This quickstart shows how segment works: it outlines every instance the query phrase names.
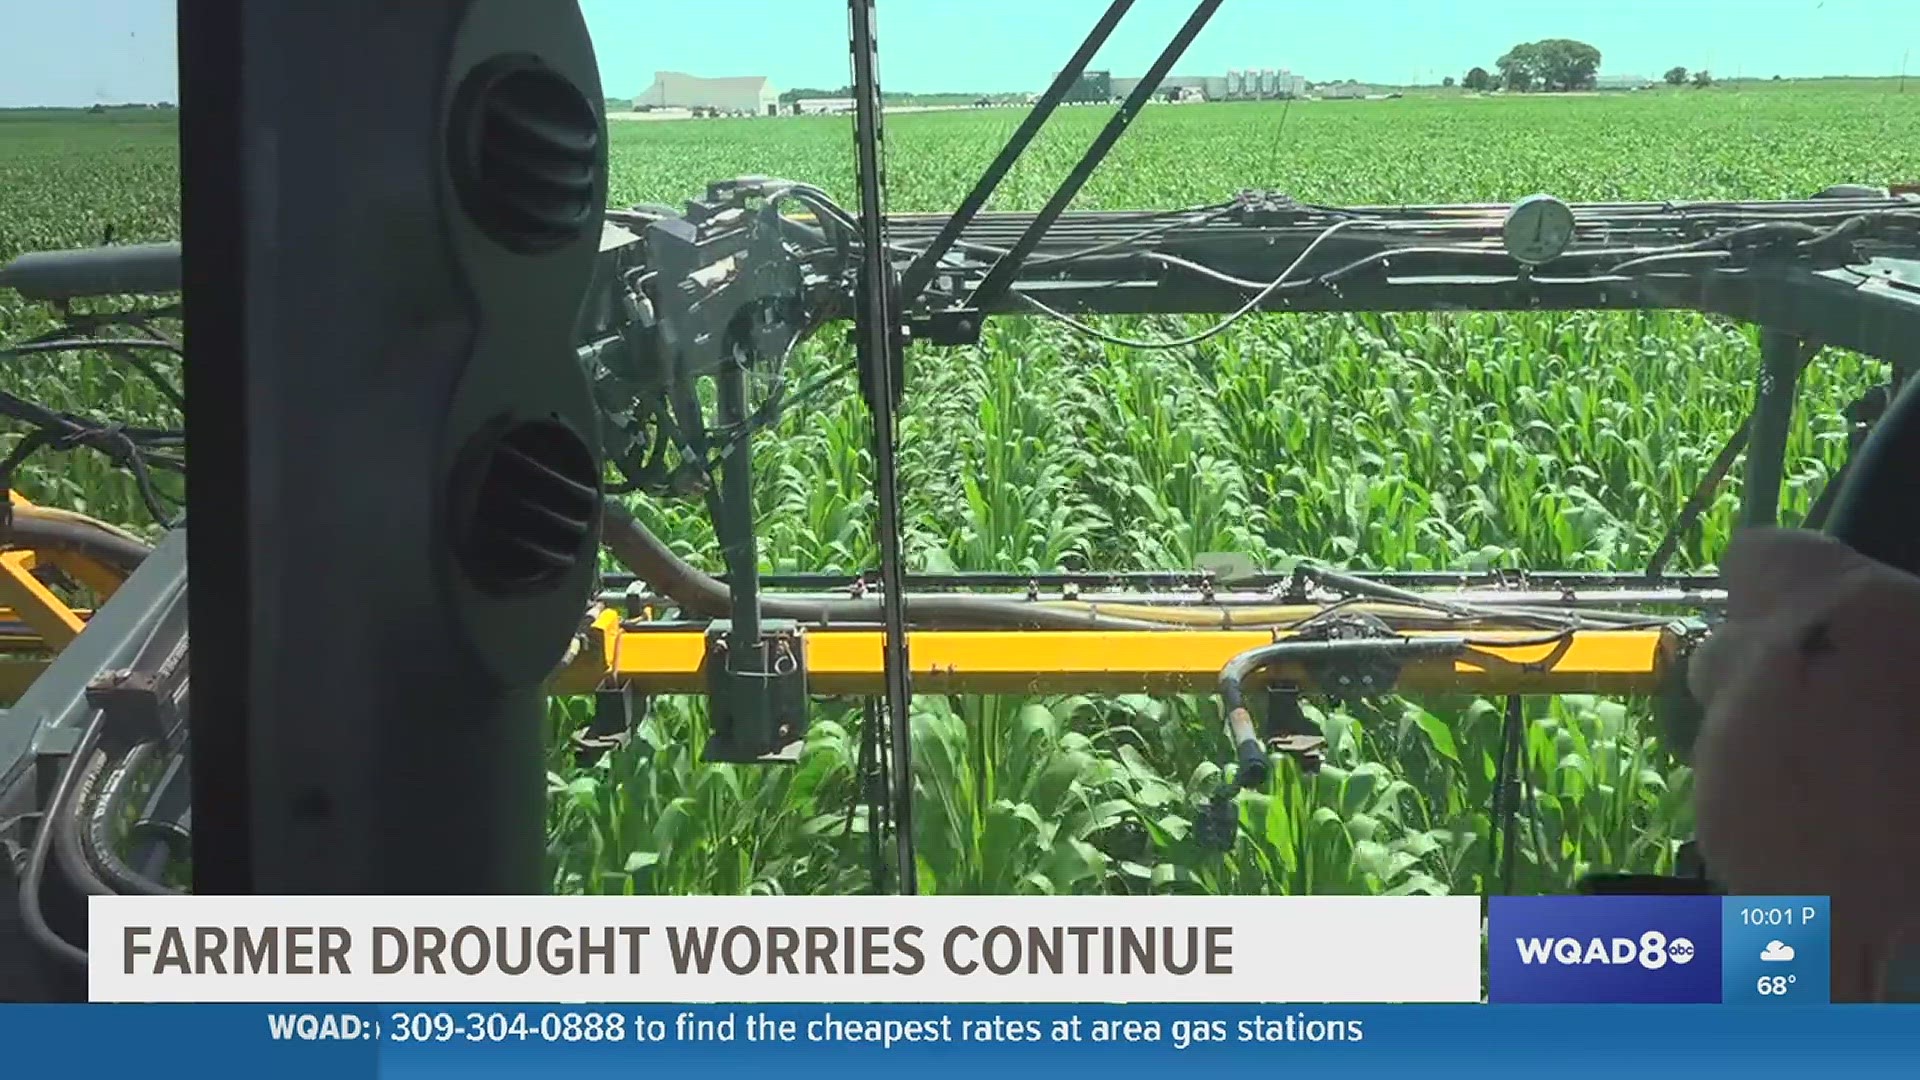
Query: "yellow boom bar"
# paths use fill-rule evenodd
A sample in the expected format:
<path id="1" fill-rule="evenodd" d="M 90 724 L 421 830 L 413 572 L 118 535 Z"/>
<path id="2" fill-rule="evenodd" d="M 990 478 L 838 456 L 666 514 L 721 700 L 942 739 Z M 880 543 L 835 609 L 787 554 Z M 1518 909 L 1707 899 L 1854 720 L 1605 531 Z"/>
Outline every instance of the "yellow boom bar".
<path id="1" fill-rule="evenodd" d="M 1290 636 L 1262 630 L 1174 630 L 1158 631 L 1109 630 L 911 631 L 908 650 L 916 689 L 945 693 L 1048 693 L 1093 692 L 1212 693 L 1221 668 L 1236 654 Z M 1651 694 L 1660 687 L 1657 665 L 1663 633 L 1652 629 L 1583 631 L 1545 644 L 1539 631 L 1484 632 L 1471 635 L 1476 644 L 1459 658 L 1409 661 L 1401 669 L 1396 692 Z M 604 611 L 588 630 L 588 646 L 554 679 L 554 694 L 575 694 L 621 683 L 648 694 L 698 694 L 706 692 L 707 635 L 700 629 L 683 627 L 623 629 L 617 612 Z M 817 694 L 877 694 L 883 691 L 881 630 L 818 628 L 805 631 L 808 689 Z M 1266 669 L 1265 679 L 1313 686 L 1311 675 L 1298 664 L 1284 663 Z M 1451 636 L 1441 632 L 1408 632 L 1410 637 Z"/>

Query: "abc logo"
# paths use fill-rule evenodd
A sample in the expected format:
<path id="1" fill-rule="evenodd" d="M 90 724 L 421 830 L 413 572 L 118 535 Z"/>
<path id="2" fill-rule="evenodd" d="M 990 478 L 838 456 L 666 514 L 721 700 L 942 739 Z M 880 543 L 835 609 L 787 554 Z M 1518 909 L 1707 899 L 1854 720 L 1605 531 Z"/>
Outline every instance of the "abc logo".
<path id="1" fill-rule="evenodd" d="M 1661 967 L 1668 962 L 1678 965 L 1688 964 L 1694 957 L 1695 951 L 1693 943 L 1687 938 L 1677 937 L 1668 941 L 1656 930 L 1642 936 L 1639 958 L 1642 966 L 1652 969 Z"/>

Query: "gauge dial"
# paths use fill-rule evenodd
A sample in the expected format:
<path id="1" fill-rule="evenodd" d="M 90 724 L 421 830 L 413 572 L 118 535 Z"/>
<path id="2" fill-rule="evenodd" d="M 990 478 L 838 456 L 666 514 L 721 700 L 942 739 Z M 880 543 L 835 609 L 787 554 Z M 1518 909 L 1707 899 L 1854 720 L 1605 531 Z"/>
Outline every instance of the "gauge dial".
<path id="1" fill-rule="evenodd" d="M 1570 244 L 1574 236 L 1575 222 L 1572 210 L 1566 203 L 1551 195 L 1538 194 L 1519 201 L 1509 210 L 1503 225 L 1503 240 L 1508 252 L 1517 260 L 1528 265 L 1539 265 L 1550 261 L 1562 254 Z"/>

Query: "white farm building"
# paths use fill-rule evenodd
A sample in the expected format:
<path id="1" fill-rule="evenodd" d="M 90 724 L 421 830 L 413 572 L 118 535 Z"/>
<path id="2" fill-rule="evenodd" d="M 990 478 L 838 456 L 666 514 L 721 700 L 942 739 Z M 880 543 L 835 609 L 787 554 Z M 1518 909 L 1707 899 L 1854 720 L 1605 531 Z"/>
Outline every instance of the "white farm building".
<path id="1" fill-rule="evenodd" d="M 778 112 L 778 94 L 765 76 L 705 78 L 681 72 L 657 71 L 652 85 L 635 100 L 635 108 L 704 108 L 730 112 L 772 115 Z"/>

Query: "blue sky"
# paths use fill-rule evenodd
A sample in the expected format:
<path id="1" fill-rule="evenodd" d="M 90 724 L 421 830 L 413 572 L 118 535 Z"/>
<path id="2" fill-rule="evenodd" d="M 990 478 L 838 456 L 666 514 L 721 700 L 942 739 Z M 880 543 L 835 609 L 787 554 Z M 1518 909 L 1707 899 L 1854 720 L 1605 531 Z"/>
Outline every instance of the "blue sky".
<path id="1" fill-rule="evenodd" d="M 1227 0 L 1175 69 L 1178 74 L 1212 74 L 1239 67 L 1288 68 L 1312 80 L 1431 81 L 1492 61 L 1512 43 L 1550 36 L 1584 39 L 1602 50 L 1604 73 L 1655 76 L 1676 64 L 1732 75 L 1895 74 L 1920 72 L 1919 0 L 1286 0 Z M 637 95 L 661 67 L 709 75 L 765 74 L 780 88 L 841 85 L 849 81 L 844 0 L 583 0 L 609 97 Z M 170 100 L 177 96 L 173 4 L 164 0 L 0 0 L 0 107 Z M 910 92 L 1040 90 L 1106 6 L 1106 0 L 877 0 L 882 86 Z M 1138 0 L 1093 66 L 1138 75 L 1191 10 L 1191 0 Z"/>

